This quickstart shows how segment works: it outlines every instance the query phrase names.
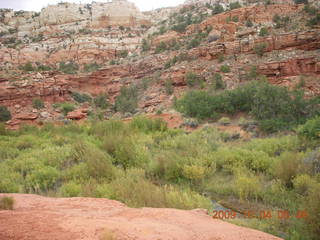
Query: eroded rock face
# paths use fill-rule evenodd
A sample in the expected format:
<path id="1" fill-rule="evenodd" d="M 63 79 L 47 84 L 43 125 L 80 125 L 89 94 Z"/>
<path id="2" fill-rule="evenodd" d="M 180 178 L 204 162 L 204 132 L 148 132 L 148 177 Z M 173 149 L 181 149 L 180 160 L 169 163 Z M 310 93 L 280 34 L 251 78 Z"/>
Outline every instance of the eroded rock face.
<path id="1" fill-rule="evenodd" d="M 116 57 L 118 52 L 122 50 L 127 50 L 130 52 L 136 51 L 137 47 L 141 42 L 145 29 L 140 26 L 148 26 L 151 24 L 150 17 L 140 12 L 133 3 L 123 0 L 115 0 L 105 3 L 80 4 L 68 3 L 60 3 L 56 5 L 50 5 L 42 10 L 39 14 L 32 12 L 14 12 L 11 10 L 1 10 L 0 15 L 0 32 L 4 33 L 0 40 L 0 67 L 10 69 L 28 62 L 39 62 L 53 65 L 63 61 L 74 61 L 80 64 L 90 63 L 94 62 L 103 63 Z"/>

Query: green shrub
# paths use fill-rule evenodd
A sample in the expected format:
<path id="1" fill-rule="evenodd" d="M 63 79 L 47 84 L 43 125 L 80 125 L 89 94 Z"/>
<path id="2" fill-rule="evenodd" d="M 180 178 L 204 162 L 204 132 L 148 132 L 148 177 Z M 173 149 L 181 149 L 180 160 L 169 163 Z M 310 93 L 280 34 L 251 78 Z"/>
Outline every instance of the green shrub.
<path id="1" fill-rule="evenodd" d="M 95 62 L 90 64 L 85 64 L 84 67 L 84 71 L 87 72 L 93 72 L 98 70 L 101 66 Z"/>
<path id="2" fill-rule="evenodd" d="M 60 71 L 66 74 L 73 74 L 77 73 L 78 69 L 79 71 L 79 66 L 75 63 L 72 61 L 67 63 L 63 62 L 60 62 L 59 65 L 59 71 Z"/>
<path id="3" fill-rule="evenodd" d="M 185 76 L 185 79 L 186 83 L 189 87 L 193 87 L 199 84 L 202 80 L 200 76 L 193 72 L 187 72 Z"/>
<path id="4" fill-rule="evenodd" d="M 187 93 L 186 93 L 184 97 L 178 100 L 175 107 L 179 111 L 187 115 L 188 116 L 203 119 L 216 117 L 217 115 L 214 111 L 214 107 L 215 106 L 211 105 L 212 100 L 212 96 L 211 96 L 207 93 L 203 91 L 191 91 Z"/>
<path id="5" fill-rule="evenodd" d="M 9 168 L 8 164 L 5 163 L 3 164 L 0 163 L 0 176 L 1 174 L 0 183 L 0 193 L 16 193 L 20 191 L 21 187 L 20 183 L 23 181 L 23 180 L 20 175 L 13 170 L 14 169 Z"/>
<path id="6" fill-rule="evenodd" d="M 294 0 L 294 3 L 297 4 L 308 4 L 308 0 Z"/>
<path id="7" fill-rule="evenodd" d="M 211 209 L 211 202 L 207 199 L 196 193 L 190 190 L 181 190 L 177 188 L 170 186 L 159 187 L 153 184 L 144 177 L 144 172 L 140 170 L 134 169 L 130 169 L 124 176 L 119 178 L 111 183 L 109 187 L 112 189 L 112 199 L 120 200 L 126 204 L 131 207 L 140 207 L 145 206 L 149 207 L 164 208 L 193 209 L 198 208 Z"/>
<path id="8" fill-rule="evenodd" d="M 313 119 L 308 120 L 306 123 L 298 128 L 298 132 L 299 136 L 301 136 L 311 140 L 319 140 L 320 138 L 320 116 Z"/>
<path id="9" fill-rule="evenodd" d="M 305 99 L 301 93 L 302 92 L 291 92 L 287 89 L 282 87 L 274 86 L 266 82 L 251 82 L 247 84 L 239 87 L 237 89 L 225 91 L 219 94 L 213 95 L 203 91 L 195 91 L 187 93 L 180 99 L 176 101 L 175 106 L 177 110 L 191 117 L 206 118 L 216 117 L 218 113 L 224 113 L 233 114 L 241 111 L 250 113 L 259 121 L 262 129 L 271 132 L 283 129 L 287 129 L 304 122 L 309 118 L 320 113 L 317 105 L 319 101 L 317 97 L 313 99 Z"/>
<path id="10" fill-rule="evenodd" d="M 32 170 L 26 177 L 26 183 L 25 181 L 26 190 L 31 193 L 33 192 L 38 193 L 42 192 L 46 192 L 50 190 L 56 190 L 56 185 L 60 178 L 60 173 L 56 168 L 48 166 L 42 166 L 41 168 Z"/>
<path id="11" fill-rule="evenodd" d="M 159 53 L 163 52 L 167 50 L 167 44 L 165 42 L 161 42 L 160 44 L 156 46 L 155 52 L 158 53 Z"/>
<path id="12" fill-rule="evenodd" d="M 10 120 L 11 118 L 11 114 L 7 107 L 5 106 L 1 106 L 0 104 L 0 122 L 4 122 Z"/>
<path id="13" fill-rule="evenodd" d="M 276 178 L 282 181 L 282 183 L 286 185 L 288 187 L 293 187 L 293 182 L 294 178 L 298 175 L 302 160 L 303 154 L 299 153 L 289 152 L 283 152 L 280 157 L 275 160 L 273 167 L 273 172 Z"/>
<path id="14" fill-rule="evenodd" d="M 74 104 L 66 102 L 58 104 L 57 105 L 56 107 L 60 108 L 62 112 L 65 116 L 70 112 L 74 111 L 76 108 Z"/>
<path id="15" fill-rule="evenodd" d="M 257 69 L 257 67 L 256 66 L 252 66 L 249 71 L 247 75 L 247 78 L 250 80 L 257 80 L 257 79 L 259 75 Z"/>
<path id="16" fill-rule="evenodd" d="M 239 22 L 239 17 L 237 16 L 233 16 L 232 19 L 233 22 Z"/>
<path id="17" fill-rule="evenodd" d="M 82 29 L 81 30 L 80 28 L 79 33 L 84 34 L 90 34 L 93 32 L 89 29 L 85 28 Z"/>
<path id="18" fill-rule="evenodd" d="M 277 13 L 275 16 L 274 14 L 273 20 L 274 24 L 275 22 L 276 24 L 275 28 L 280 29 L 278 28 L 287 27 L 288 23 L 290 22 L 290 18 L 288 16 L 280 17 Z"/>
<path id="19" fill-rule="evenodd" d="M 253 23 L 250 19 L 246 21 L 246 27 L 253 27 Z"/>
<path id="20" fill-rule="evenodd" d="M 225 58 L 223 54 L 219 54 L 218 57 L 218 61 L 219 63 L 223 63 L 225 59 Z"/>
<path id="21" fill-rule="evenodd" d="M 79 197 L 81 193 L 81 185 L 71 181 L 71 182 L 66 183 L 61 186 L 59 191 L 61 196 L 64 197 Z"/>
<path id="22" fill-rule="evenodd" d="M 165 90 L 167 95 L 172 95 L 173 93 L 173 83 L 171 79 L 167 80 L 165 82 Z"/>
<path id="23" fill-rule="evenodd" d="M 214 15 L 224 12 L 224 10 L 223 6 L 219 4 L 215 4 L 213 10 L 212 11 L 212 15 Z"/>
<path id="24" fill-rule="evenodd" d="M 201 39 L 200 39 L 196 37 L 197 38 L 192 39 L 189 43 L 188 42 L 187 49 L 191 49 L 196 47 L 200 45 L 201 41 Z"/>
<path id="25" fill-rule="evenodd" d="M 181 33 L 184 33 L 185 32 L 188 25 L 186 24 L 188 23 L 179 23 L 181 24 L 177 24 L 173 25 L 171 29 L 174 31 Z"/>
<path id="26" fill-rule="evenodd" d="M 317 15 L 309 20 L 308 21 L 307 25 L 312 26 L 319 25 L 320 23 L 320 13 L 317 14 Z"/>
<path id="27" fill-rule="evenodd" d="M 37 70 L 41 72 L 44 71 L 50 71 L 53 69 L 49 66 L 45 65 L 42 64 L 38 66 L 37 69 Z"/>
<path id="28" fill-rule="evenodd" d="M 214 87 L 214 89 L 218 90 L 220 89 L 224 89 L 225 87 L 225 83 L 223 82 L 221 74 L 217 73 L 215 73 L 213 77 L 214 83 L 213 81 Z"/>
<path id="29" fill-rule="evenodd" d="M 114 176 L 114 169 L 112 165 L 113 160 L 111 156 L 102 152 L 97 149 L 91 148 L 87 148 L 86 151 L 83 156 L 82 160 L 86 161 L 87 167 L 88 172 L 90 176 L 96 179 L 100 179 L 102 178 L 111 180 Z"/>
<path id="30" fill-rule="evenodd" d="M 119 94 L 116 98 L 115 105 L 115 110 L 123 113 L 127 112 L 134 113 L 138 105 L 138 88 L 137 90 L 136 86 L 131 86 L 127 87 L 123 86 L 120 90 L 120 96 Z"/>
<path id="31" fill-rule="evenodd" d="M 245 167 L 251 170 L 256 171 L 266 172 L 269 168 L 272 162 L 270 157 L 265 153 L 261 151 L 253 150 L 248 150 L 239 148 L 235 148 L 230 151 L 226 149 L 221 149 L 216 152 L 214 157 L 217 163 L 217 168 L 224 169 L 230 172 L 237 168 Z"/>
<path id="32" fill-rule="evenodd" d="M 1 197 L 0 200 L 0 210 L 13 210 L 15 202 L 13 197 L 9 197 L 3 196 L 5 197 Z"/>
<path id="33" fill-rule="evenodd" d="M 141 81 L 141 85 L 144 90 L 147 90 L 151 81 L 151 79 L 147 78 L 143 78 Z"/>
<path id="34" fill-rule="evenodd" d="M 262 43 L 255 45 L 253 51 L 254 49 L 254 51 L 258 56 L 262 57 L 267 49 L 267 44 L 265 43 Z"/>
<path id="35" fill-rule="evenodd" d="M 143 144 L 138 144 L 135 139 L 136 138 L 132 137 L 130 138 L 126 138 L 122 140 L 122 144 L 115 146 L 114 159 L 114 164 L 115 164 L 122 167 L 126 169 L 133 167 L 144 167 L 150 162 L 150 158 L 149 153 L 146 148 Z"/>
<path id="36" fill-rule="evenodd" d="M 127 57 L 129 52 L 127 51 L 129 50 L 122 50 L 119 52 L 119 56 L 122 58 L 126 58 Z"/>
<path id="37" fill-rule="evenodd" d="M 219 124 L 224 125 L 229 125 L 231 122 L 230 118 L 226 117 L 221 118 L 218 122 Z"/>
<path id="38" fill-rule="evenodd" d="M 77 142 L 73 147 L 72 156 L 74 163 L 85 163 L 86 173 L 83 175 L 86 175 L 97 180 L 103 179 L 108 181 L 114 177 L 114 168 L 112 165 L 113 158 L 110 155 L 104 152 L 93 145 L 85 142 Z"/>
<path id="39" fill-rule="evenodd" d="M 42 100 L 38 98 L 32 100 L 32 104 L 33 108 L 37 109 L 41 109 L 44 108 L 44 104 L 43 100 Z"/>
<path id="40" fill-rule="evenodd" d="M 150 43 L 145 39 L 143 39 L 142 42 L 142 46 L 141 47 L 143 52 L 149 51 L 151 47 L 150 48 Z"/>
<path id="41" fill-rule="evenodd" d="M 236 178 L 236 182 L 237 186 L 238 196 L 240 200 L 246 200 L 253 199 L 257 201 L 259 194 L 260 196 L 261 188 L 258 178 L 254 176 L 246 176 L 246 175 L 242 173 L 238 173 Z"/>
<path id="42" fill-rule="evenodd" d="M 317 183 L 312 177 L 306 174 L 302 174 L 294 178 L 292 182 L 293 182 L 293 185 L 296 192 L 302 195 L 307 195 L 310 191 Z"/>
<path id="43" fill-rule="evenodd" d="M 229 73 L 231 71 L 229 66 L 227 65 L 222 65 L 220 69 L 221 72 L 225 73 Z"/>
<path id="44" fill-rule="evenodd" d="M 264 28 L 261 28 L 259 32 L 259 36 L 264 37 L 264 36 L 268 36 L 269 34 L 269 32 L 267 28 L 263 27 Z"/>
<path id="45" fill-rule="evenodd" d="M 137 129 L 146 133 L 150 132 L 154 132 L 158 131 L 163 132 L 168 130 L 167 123 L 161 119 L 159 118 L 153 119 L 149 119 L 143 116 L 137 116 L 139 117 L 134 117 L 132 121 L 130 123 L 130 127 Z"/>
<path id="46" fill-rule="evenodd" d="M 91 95 L 90 97 L 89 95 L 84 93 L 72 92 L 71 95 L 74 100 L 79 103 L 90 102 L 92 101 Z"/>
<path id="47" fill-rule="evenodd" d="M 21 66 L 20 67 L 21 70 L 25 72 L 30 72 L 34 71 L 34 69 L 31 62 L 26 63 L 25 65 Z"/>
<path id="48" fill-rule="evenodd" d="M 107 98 L 108 98 L 106 94 L 102 94 L 94 98 L 94 102 L 95 106 L 100 108 L 103 109 L 107 109 L 109 104 L 108 103 Z"/>
<path id="49" fill-rule="evenodd" d="M 238 2 L 232 2 L 232 4 L 231 2 L 229 6 L 231 10 L 235 9 L 240 8 L 242 7 L 240 3 Z"/>
<path id="50" fill-rule="evenodd" d="M 304 203 L 304 206 L 307 210 L 309 214 L 308 218 L 306 219 L 307 223 L 307 227 L 310 232 L 312 236 L 312 239 L 315 240 L 319 237 L 320 231 L 319 212 L 320 214 L 320 184 L 316 184 L 311 190 Z"/>

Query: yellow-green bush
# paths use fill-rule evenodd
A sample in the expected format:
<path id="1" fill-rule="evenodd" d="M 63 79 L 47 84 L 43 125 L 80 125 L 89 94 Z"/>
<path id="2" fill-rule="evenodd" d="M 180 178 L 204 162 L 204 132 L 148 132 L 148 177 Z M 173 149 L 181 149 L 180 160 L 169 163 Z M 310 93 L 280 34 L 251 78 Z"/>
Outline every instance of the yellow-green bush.
<path id="1" fill-rule="evenodd" d="M 294 192 L 287 189 L 283 183 L 279 180 L 273 180 L 267 184 L 264 188 L 264 190 L 262 193 L 262 199 L 264 203 L 271 206 L 275 206 L 279 207 L 283 209 L 296 209 L 299 204 L 297 200 Z"/>
<path id="2" fill-rule="evenodd" d="M 312 239 L 313 240 L 315 240 L 319 238 L 320 234 L 320 220 L 319 222 L 320 214 L 320 184 L 315 184 L 310 191 L 310 192 L 308 196 L 305 201 L 304 206 L 307 211 L 309 215 L 307 219 L 306 220 L 308 224 L 307 226 L 310 233 L 311 233 Z"/>
<path id="3" fill-rule="evenodd" d="M 198 181 L 204 178 L 206 174 L 206 170 L 205 167 L 201 166 L 193 165 L 187 165 L 183 166 L 183 173 L 184 177 L 192 181 Z"/>
<path id="4" fill-rule="evenodd" d="M 115 152 L 114 155 L 114 163 L 121 166 L 126 169 L 130 167 L 142 167 L 146 166 L 149 162 L 150 160 L 147 148 L 143 145 L 141 144 L 137 144 L 137 143 L 133 137 L 131 138 L 126 138 L 122 143 L 122 144 L 116 146 Z"/>
<path id="5" fill-rule="evenodd" d="M 258 198 L 261 193 L 261 185 L 258 178 L 256 176 L 243 173 L 241 169 L 239 169 L 239 170 L 236 177 L 236 183 L 238 194 L 239 199 L 242 200 L 246 200 L 253 199 L 257 201 Z"/>
<path id="6" fill-rule="evenodd" d="M 0 162 L 0 193 L 15 193 L 20 192 L 21 188 L 22 190 L 21 182 L 23 182 L 23 180 L 21 176 L 17 173 L 4 164 L 1 164 Z"/>
<path id="7" fill-rule="evenodd" d="M 279 136 L 281 137 L 276 137 L 261 139 L 255 139 L 244 145 L 246 149 L 258 151 L 262 151 L 266 153 L 271 157 L 279 155 L 283 152 L 286 151 L 296 151 L 299 147 L 299 139 L 295 136 Z"/>
<path id="8" fill-rule="evenodd" d="M 81 185 L 76 183 L 72 181 L 64 184 L 60 187 L 59 192 L 62 197 L 76 197 L 80 196 L 82 187 L 81 186 Z"/>
<path id="9" fill-rule="evenodd" d="M 42 167 L 33 171 L 26 176 L 25 183 L 26 190 L 29 192 L 34 192 L 38 193 L 42 192 L 46 192 L 50 190 L 56 190 L 57 182 L 58 182 L 60 177 L 60 173 L 56 168 L 48 166 L 42 166 Z"/>
<path id="10" fill-rule="evenodd" d="M 144 177 L 144 171 L 136 169 L 132 169 L 107 185 L 100 186 L 97 188 L 99 193 L 104 196 L 108 196 L 113 199 L 121 201 L 132 207 L 140 207 L 144 206 L 153 207 L 167 207 L 185 209 L 202 208 L 211 209 L 211 201 L 190 190 L 180 190 L 172 186 L 162 186 L 164 187 L 157 186 Z"/>
<path id="11" fill-rule="evenodd" d="M 293 185 L 296 192 L 302 195 L 307 195 L 305 194 L 309 193 L 310 189 L 312 189 L 315 184 L 317 184 L 316 180 L 315 180 L 310 176 L 306 174 L 302 174 L 294 178 L 292 182 L 293 182 Z"/>
<path id="12" fill-rule="evenodd" d="M 215 157 L 217 162 L 217 167 L 225 169 L 231 171 L 235 168 L 245 166 L 250 169 L 256 171 L 266 171 L 270 166 L 272 162 L 272 158 L 271 158 L 264 152 L 260 151 L 248 150 L 240 148 L 221 148 L 215 153 Z"/>
<path id="13" fill-rule="evenodd" d="M 166 131 L 167 129 L 167 123 L 161 119 L 160 118 L 154 119 L 149 119 L 143 116 L 139 116 L 134 118 L 133 119 L 130 123 L 130 127 L 147 133 L 149 132 L 162 131 Z"/>
<path id="14" fill-rule="evenodd" d="M 301 168 L 302 163 L 302 159 L 304 155 L 303 153 L 291 152 L 284 152 L 280 157 L 276 158 L 273 165 L 272 170 L 273 175 L 278 179 L 282 181 L 282 183 L 289 187 L 293 187 L 293 180 L 298 174 Z"/>

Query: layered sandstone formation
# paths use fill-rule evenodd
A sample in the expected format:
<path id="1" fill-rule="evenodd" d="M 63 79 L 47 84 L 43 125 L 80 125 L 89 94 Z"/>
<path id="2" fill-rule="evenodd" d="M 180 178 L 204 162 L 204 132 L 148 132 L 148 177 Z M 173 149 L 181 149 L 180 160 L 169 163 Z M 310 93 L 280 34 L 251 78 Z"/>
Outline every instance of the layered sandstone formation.
<path id="1" fill-rule="evenodd" d="M 310 28 L 305 25 L 307 14 L 302 11 L 304 5 L 286 4 L 267 5 L 255 4 L 212 16 L 208 15 L 201 23 L 189 25 L 185 33 L 179 33 L 170 29 L 163 34 L 158 34 L 150 39 L 151 51 L 141 52 L 141 40 L 159 30 L 159 26 L 170 16 L 181 13 L 181 7 L 161 9 L 141 14 L 132 4 L 125 1 L 114 1 L 109 3 L 94 3 L 90 5 L 68 4 L 61 4 L 43 9 L 39 16 L 32 13 L 14 13 L 10 11 L 1 11 L 0 20 L 2 29 L 10 29 L 17 25 L 17 32 L 1 35 L 0 58 L 0 105 L 8 105 L 14 118 L 9 124 L 14 127 L 22 121 L 64 120 L 65 116 L 52 107 L 52 103 L 72 101 L 71 93 L 76 92 L 89 94 L 93 97 L 103 94 L 108 95 L 108 100 L 113 104 L 122 86 L 136 85 L 139 93 L 139 99 L 137 112 L 154 113 L 158 110 L 170 109 L 174 98 L 182 95 L 188 88 L 185 77 L 186 73 L 191 71 L 197 73 L 209 87 L 212 80 L 212 75 L 216 73 L 221 75 L 227 88 L 232 89 L 248 80 L 247 74 L 253 68 L 257 68 L 257 73 L 265 75 L 272 83 L 293 88 L 303 77 L 307 96 L 315 96 L 320 94 L 320 54 L 320 33 L 317 27 Z M 155 50 L 158 45 L 175 41 L 181 45 L 185 44 L 200 33 L 206 31 L 210 29 L 208 40 L 204 39 L 199 46 L 192 48 L 185 47 L 156 54 Z M 56 70 L 40 73 L 29 73 L 15 72 L 19 66 L 29 62 L 35 66 L 37 62 L 52 66 Z M 78 74 L 70 75 L 57 71 L 60 61 L 72 61 L 81 66 Z M 70 119 L 81 119 L 87 116 L 87 111 L 91 111 L 90 106 L 78 106 L 80 108 L 66 116 Z M 276 14 L 289 17 L 290 21 L 287 27 L 276 29 L 273 19 Z M 91 73 L 85 73 L 82 69 L 85 63 L 101 63 L 101 68 Z M 33 109 L 31 101 L 36 98 L 41 98 L 45 103 L 45 109 L 40 111 Z M 209 10 L 205 5 L 196 8 L 192 13 L 195 17 Z M 15 48 L 5 42 L 13 36 L 22 41 Z M 171 60 L 182 55 L 187 57 L 168 68 L 164 66 Z M 263 56 L 258 56 L 255 51 L 256 46 L 264 44 Z M 31 33 L 36 35 L 42 33 L 40 39 L 31 39 L 31 36 L 20 38 L 25 33 Z M 172 81 L 172 96 L 165 91 L 167 81 Z M 222 65 L 230 65 L 230 73 L 225 73 L 220 70 Z M 259 33 L 262 28 L 268 29 L 269 35 L 260 37 Z M 129 57 L 123 59 L 120 55 L 122 50 L 128 50 Z M 149 82 L 147 88 L 143 90 L 142 83 L 145 79 Z M 143 21 L 152 20 L 150 29 Z M 111 59 L 116 59 L 115 66 L 109 63 Z M 34 24 L 32 30 L 24 26 Z M 253 26 L 247 26 L 246 21 L 251 21 Z M 224 62 L 219 61 L 220 56 L 224 56 Z M 104 117 L 111 117 L 108 112 Z M 235 18 L 239 21 L 229 21 Z"/>
<path id="2" fill-rule="evenodd" d="M 0 67 L 7 69 L 11 69 L 18 65 L 24 64 L 28 62 L 40 62 L 46 64 L 56 64 L 62 61 L 72 60 L 81 64 L 88 63 L 95 61 L 99 63 L 105 62 L 116 57 L 117 52 L 123 50 L 134 52 L 140 43 L 145 30 L 144 26 L 149 26 L 151 23 L 148 16 L 140 12 L 133 3 L 128 2 L 125 0 L 113 0 L 112 2 L 102 3 L 94 2 L 91 4 L 83 4 L 61 3 L 43 8 L 40 13 L 22 11 L 18 12 L 4 9 L 0 10 L 0 32 L 2 33 L 0 49 Z"/>

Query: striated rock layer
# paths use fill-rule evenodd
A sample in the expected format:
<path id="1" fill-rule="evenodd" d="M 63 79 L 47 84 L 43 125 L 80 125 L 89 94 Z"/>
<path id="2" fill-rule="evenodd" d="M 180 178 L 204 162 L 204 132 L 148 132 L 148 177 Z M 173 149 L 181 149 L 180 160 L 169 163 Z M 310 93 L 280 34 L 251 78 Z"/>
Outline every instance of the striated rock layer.
<path id="1" fill-rule="evenodd" d="M 12 194 L 7 195 L 14 197 L 16 201 L 16 205 L 14 211 L 1 211 L 0 218 L 0 239 L 13 240 L 42 240 L 46 239 L 55 240 L 68 240 L 72 239 L 76 240 L 80 239 L 85 240 L 103 240 L 112 238 L 103 237 L 110 233 L 118 240 L 148 240 L 152 239 L 163 240 L 250 240 L 274 240 L 281 239 L 271 235 L 258 231 L 241 227 L 219 220 L 215 220 L 203 210 L 191 210 L 191 211 L 171 209 L 160 209 L 146 208 L 136 209 L 130 208 L 119 202 L 106 199 L 80 198 L 66 198 L 62 199 L 41 197 L 36 195 Z"/>

